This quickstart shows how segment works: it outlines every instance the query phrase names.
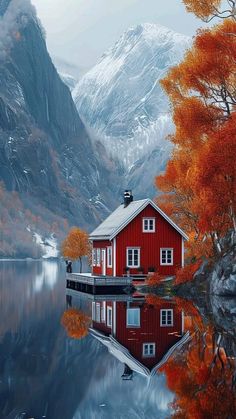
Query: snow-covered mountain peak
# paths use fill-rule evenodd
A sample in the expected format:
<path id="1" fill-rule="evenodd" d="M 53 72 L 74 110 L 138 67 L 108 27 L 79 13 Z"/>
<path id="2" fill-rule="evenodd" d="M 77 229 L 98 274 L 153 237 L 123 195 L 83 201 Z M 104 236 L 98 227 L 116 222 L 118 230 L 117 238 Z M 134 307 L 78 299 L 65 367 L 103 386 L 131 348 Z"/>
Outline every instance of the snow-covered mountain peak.
<path id="1" fill-rule="evenodd" d="M 142 36 L 147 40 L 151 40 L 155 42 L 156 42 L 158 38 L 161 40 L 166 41 L 167 37 L 169 39 L 173 39 L 175 38 L 179 40 L 181 39 L 185 40 L 186 36 L 182 34 L 174 32 L 174 31 L 169 28 L 166 27 L 156 23 L 143 23 L 145 24 L 140 24 L 136 26 L 129 28 L 126 33 L 127 35 L 132 37 L 135 36 Z"/>
<path id="2" fill-rule="evenodd" d="M 166 45 L 171 44 L 189 44 L 190 38 L 185 35 L 176 32 L 164 26 L 158 24 L 150 23 L 144 23 L 131 27 L 123 33 L 116 43 L 105 52 L 101 59 L 107 56 L 112 55 L 118 56 L 121 53 L 126 53 L 130 51 L 129 46 L 132 48 L 139 42 L 147 42 L 149 47 L 153 45 L 156 49 L 157 44 L 162 44 Z"/>
<path id="3" fill-rule="evenodd" d="M 154 150 L 161 150 L 162 160 L 158 166 L 163 168 L 163 160 L 167 158 L 171 146 L 163 139 L 172 131 L 172 124 L 168 101 L 158 81 L 167 74 L 169 68 L 178 63 L 182 58 L 191 41 L 187 36 L 176 33 L 169 29 L 158 24 L 146 23 L 129 29 L 125 32 L 112 47 L 107 50 L 100 60 L 79 82 L 73 92 L 73 96 L 80 115 L 87 129 L 94 140 L 100 140 L 112 156 L 119 160 L 127 173 L 132 169 L 133 174 L 136 163 L 140 168 L 140 161 L 151 155 L 158 159 L 158 153 L 152 154 Z"/>

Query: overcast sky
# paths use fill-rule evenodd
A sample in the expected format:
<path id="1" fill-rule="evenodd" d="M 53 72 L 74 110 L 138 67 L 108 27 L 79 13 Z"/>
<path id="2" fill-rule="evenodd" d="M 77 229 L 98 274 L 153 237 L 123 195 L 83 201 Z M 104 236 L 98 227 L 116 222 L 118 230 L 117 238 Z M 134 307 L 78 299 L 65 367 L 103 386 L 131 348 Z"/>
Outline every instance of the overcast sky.
<path id="1" fill-rule="evenodd" d="M 47 36 L 48 49 L 52 55 L 62 58 L 68 62 L 77 64 L 79 67 L 87 69 L 96 63 L 97 60 L 108 47 L 112 45 L 125 30 L 131 26 L 141 23 L 149 22 L 162 24 L 176 31 L 189 35 L 193 35 L 201 22 L 192 15 L 187 14 L 181 0 L 31 0 L 38 10 L 38 14 L 46 30 Z"/>

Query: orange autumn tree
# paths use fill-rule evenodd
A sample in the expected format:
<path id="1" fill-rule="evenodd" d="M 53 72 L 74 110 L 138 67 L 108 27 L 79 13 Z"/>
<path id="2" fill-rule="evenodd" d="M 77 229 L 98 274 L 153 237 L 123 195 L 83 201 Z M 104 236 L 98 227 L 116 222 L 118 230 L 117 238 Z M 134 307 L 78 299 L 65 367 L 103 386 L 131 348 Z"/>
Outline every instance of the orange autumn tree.
<path id="1" fill-rule="evenodd" d="M 200 266 L 200 262 L 198 261 L 199 262 L 189 264 L 182 268 L 177 269 L 175 279 L 175 284 L 178 285 L 192 280 L 195 274 Z"/>
<path id="2" fill-rule="evenodd" d="M 68 236 L 66 238 L 63 242 L 61 246 L 61 252 L 64 257 L 72 260 L 75 261 L 79 259 L 80 261 L 80 272 L 82 272 L 82 258 L 83 256 L 87 256 L 89 252 L 89 247 L 88 234 L 84 231 L 79 228 L 75 227 L 73 227 L 69 232 Z"/>
<path id="3" fill-rule="evenodd" d="M 235 184 L 235 178 L 230 167 L 230 153 L 224 152 L 221 160 L 216 161 L 216 151 L 218 142 L 223 147 L 224 137 L 227 130 L 232 143 L 230 147 L 232 151 L 235 138 L 232 122 L 236 108 L 236 73 L 235 69 L 236 57 L 236 22 L 232 19 L 226 19 L 224 22 L 210 30 L 202 30 L 197 34 L 192 49 L 187 52 L 184 61 L 177 66 L 171 69 L 167 76 L 161 83 L 171 101 L 175 126 L 175 134 L 170 137 L 175 146 L 171 160 L 167 163 L 166 173 L 156 178 L 156 186 L 163 191 L 164 195 L 158 198 L 158 203 L 190 235 L 189 256 L 196 259 L 205 254 L 208 256 L 220 251 L 220 239 L 225 233 L 227 224 L 227 229 L 234 228 L 234 206 L 232 195 L 229 199 L 229 189 L 234 190 Z M 212 174 L 222 162 L 227 181 L 220 180 Z M 219 199 L 220 192 L 225 193 L 224 199 Z M 211 174 L 207 178 L 203 176 L 205 171 Z M 230 218 L 228 205 L 231 201 Z M 217 193 L 215 200 L 213 191 Z"/>
<path id="4" fill-rule="evenodd" d="M 69 337 L 73 338 L 74 339 L 80 339 L 87 336 L 88 335 L 88 331 L 91 321 L 91 320 L 86 314 L 79 310 L 75 308 L 71 308 L 66 311 L 63 314 L 61 319 L 61 323 L 65 329 Z"/>
<path id="5" fill-rule="evenodd" d="M 221 336 L 210 326 L 204 326 L 205 333 L 195 333 L 191 342 L 184 352 L 171 358 L 164 366 L 162 370 L 166 375 L 168 388 L 175 393 L 175 399 L 172 405 L 174 412 L 172 417 L 176 418 L 195 419 L 215 418 L 226 419 L 235 417 L 236 407 L 235 372 L 236 365 L 235 361 L 228 358 L 225 350 L 221 343 Z"/>
<path id="6" fill-rule="evenodd" d="M 236 148 L 236 113 L 233 113 L 224 126 L 211 136 L 206 144 L 202 148 L 199 153 L 197 167 L 194 178 L 194 189 L 196 194 L 199 190 L 199 199 L 207 204 L 199 213 L 199 227 L 202 232 L 209 231 L 216 228 L 225 234 L 228 229 L 233 228 L 236 232 L 236 166 L 235 162 Z M 214 219 L 211 218 L 214 213 Z"/>
<path id="7" fill-rule="evenodd" d="M 227 18 L 231 17 L 235 19 L 236 15 L 236 0 L 228 0 L 226 4 L 221 0 L 183 0 L 183 2 L 186 6 L 187 11 L 192 12 L 198 17 L 204 21 L 207 22 L 211 21 L 214 17 L 223 18 Z"/>

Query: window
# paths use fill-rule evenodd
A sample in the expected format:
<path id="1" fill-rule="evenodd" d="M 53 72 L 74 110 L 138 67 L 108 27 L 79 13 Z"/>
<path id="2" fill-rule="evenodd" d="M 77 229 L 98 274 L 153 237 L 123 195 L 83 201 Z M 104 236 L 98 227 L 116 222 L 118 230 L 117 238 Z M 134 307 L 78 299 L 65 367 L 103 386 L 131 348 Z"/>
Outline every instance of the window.
<path id="1" fill-rule="evenodd" d="M 127 267 L 132 268 L 136 268 L 140 266 L 140 248 L 127 248 L 127 259 L 126 261 Z"/>
<path id="2" fill-rule="evenodd" d="M 143 232 L 155 232 L 155 218 L 143 218 Z"/>
<path id="3" fill-rule="evenodd" d="M 126 314 L 126 325 L 129 327 L 140 327 L 140 308 L 128 308 Z"/>
<path id="4" fill-rule="evenodd" d="M 173 249 L 169 248 L 169 249 L 167 248 L 165 249 L 161 249 L 161 265 L 173 265 Z"/>
<path id="5" fill-rule="evenodd" d="M 104 300 L 101 307 L 101 321 L 104 323 L 106 323 L 106 303 Z"/>
<path id="6" fill-rule="evenodd" d="M 109 307 L 108 305 L 107 310 L 107 325 L 108 327 L 112 327 L 112 307 Z"/>
<path id="7" fill-rule="evenodd" d="M 97 252 L 95 248 L 92 250 L 92 251 L 93 266 L 96 266 L 97 264 Z"/>
<path id="8" fill-rule="evenodd" d="M 107 250 L 107 267 L 112 267 L 112 247 L 108 247 Z"/>
<path id="9" fill-rule="evenodd" d="M 96 319 L 95 306 L 95 302 L 92 302 L 92 320 L 95 321 Z"/>
<path id="10" fill-rule="evenodd" d="M 163 326 L 173 326 L 173 309 L 163 309 L 159 312 L 161 312 L 160 319 L 161 320 L 160 325 Z"/>
<path id="11" fill-rule="evenodd" d="M 154 357 L 155 355 L 155 343 L 144 343 L 143 346 L 143 357 Z"/>
<path id="12" fill-rule="evenodd" d="M 101 314 L 100 307 L 100 303 L 96 303 L 96 322 L 100 323 L 101 321 Z"/>
<path id="13" fill-rule="evenodd" d="M 101 249 L 97 249 L 97 266 L 100 266 L 101 256 Z"/>

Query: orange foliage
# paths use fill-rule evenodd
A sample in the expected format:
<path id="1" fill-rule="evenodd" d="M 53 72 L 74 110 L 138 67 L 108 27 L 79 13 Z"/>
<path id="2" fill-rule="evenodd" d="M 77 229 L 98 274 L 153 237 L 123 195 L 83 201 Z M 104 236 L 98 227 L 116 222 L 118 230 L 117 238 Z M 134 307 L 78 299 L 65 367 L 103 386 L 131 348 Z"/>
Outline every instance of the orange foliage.
<path id="1" fill-rule="evenodd" d="M 177 270 L 176 273 L 175 280 L 175 284 L 178 285 L 192 280 L 194 275 L 199 268 L 200 266 L 200 262 L 196 262 L 198 263 L 191 264 Z"/>
<path id="2" fill-rule="evenodd" d="M 157 204 L 178 224 L 190 235 L 190 241 L 188 245 L 188 257 L 193 260 L 197 260 L 203 256 L 210 257 L 219 250 L 219 241 L 230 227 L 236 229 L 235 214 L 235 198 L 236 184 L 234 159 L 236 147 L 236 131 L 235 127 L 236 117 L 236 74 L 235 70 L 236 54 L 236 22 L 232 19 L 228 19 L 221 24 L 211 29 L 199 31 L 195 39 L 192 49 L 188 51 L 183 62 L 171 69 L 167 76 L 161 83 L 171 100 L 173 111 L 173 116 L 176 128 L 175 134 L 171 136 L 171 140 L 175 145 L 171 160 L 168 162 L 165 173 L 156 178 L 156 186 L 165 193 L 157 199 Z M 213 4 L 207 1 L 201 2 L 185 1 L 190 5 L 198 7 L 209 6 Z"/>
<path id="3" fill-rule="evenodd" d="M 195 333 L 192 340 L 184 352 L 171 358 L 162 368 L 162 372 L 166 373 L 167 384 L 170 390 L 175 393 L 175 399 L 172 405 L 175 412 L 173 417 L 190 419 L 201 418 L 220 418 L 225 419 L 231 417 L 235 417 L 236 409 L 236 394 L 234 384 L 235 361 L 232 362 L 228 357 L 223 347 L 217 345 L 219 338 L 212 327 L 208 325 L 204 327 L 204 333 Z"/>
<path id="4" fill-rule="evenodd" d="M 164 194 L 157 198 L 157 203 L 163 211 L 167 208 L 169 212 L 168 215 L 189 234 L 193 231 L 198 234 L 197 224 L 198 218 L 194 204 L 194 195 L 191 183 L 190 182 L 190 171 L 191 163 L 193 166 L 193 161 L 194 155 L 188 155 L 183 151 L 174 153 L 172 159 L 168 162 L 165 174 L 161 175 L 156 178 L 156 186 L 160 189 L 164 191 Z"/>
<path id="5" fill-rule="evenodd" d="M 235 213 L 236 211 L 236 166 L 235 162 L 236 148 L 236 113 L 233 114 L 220 130 L 213 135 L 199 153 L 198 160 L 198 168 L 195 174 L 194 181 L 194 187 L 196 191 L 200 191 L 199 196 L 200 200 L 205 203 L 204 210 L 200 212 L 199 227 L 203 232 L 212 230 L 212 223 L 217 223 L 217 229 L 224 233 L 230 228 L 236 225 Z M 214 214 L 214 218 L 212 221 L 212 214 Z"/>
<path id="6" fill-rule="evenodd" d="M 185 300 L 179 297 L 175 297 L 174 299 L 176 303 L 180 310 L 183 310 L 186 315 L 194 317 L 194 320 L 197 316 L 197 318 L 201 319 L 200 313 L 199 313 L 198 309 L 194 306 L 193 302 L 189 300 Z"/>
<path id="7" fill-rule="evenodd" d="M 194 233 L 190 233 L 189 236 L 189 241 L 185 243 L 187 244 L 185 245 L 186 253 L 186 257 L 190 262 L 190 263 L 195 261 L 196 260 L 200 260 L 204 255 L 204 258 L 209 259 L 213 257 L 214 255 L 213 248 L 213 244 L 212 240 L 210 236 L 206 236 L 200 235 L 198 239 Z"/>
<path id="8" fill-rule="evenodd" d="M 151 305 L 157 307 L 162 306 L 163 304 L 163 300 L 164 302 L 163 298 L 156 296 L 158 295 L 148 294 L 145 298 L 147 305 Z"/>
<path id="9" fill-rule="evenodd" d="M 236 21 L 227 20 L 210 30 L 200 30 L 194 41 L 193 46 L 186 54 L 183 62 L 170 70 L 166 78 L 161 81 L 162 86 L 170 97 L 174 108 L 174 117 L 177 131 L 174 137 L 175 142 L 182 144 L 189 141 L 197 140 L 197 134 L 204 140 L 204 136 L 220 123 L 223 116 L 227 116 L 230 110 L 229 105 L 235 106 L 236 101 L 235 94 L 235 69 L 236 47 L 235 37 L 236 33 Z M 183 140 L 180 135 L 184 135 Z"/>
<path id="10" fill-rule="evenodd" d="M 66 311 L 63 314 L 61 319 L 61 323 L 64 327 L 69 337 L 76 339 L 80 339 L 85 337 L 88 333 L 88 330 L 90 325 L 91 319 L 87 316 L 81 311 L 77 309 L 73 308 L 71 308 Z"/>
<path id="11" fill-rule="evenodd" d="M 219 17 L 223 18 L 234 17 L 235 19 L 235 1 L 231 0 L 227 2 L 227 6 L 226 8 L 221 10 L 220 7 L 222 3 L 224 7 L 224 2 L 221 0 L 183 0 L 183 1 L 186 6 L 187 11 L 190 12 L 194 13 L 196 16 L 205 21 L 209 21 L 214 17 Z"/>
<path id="12" fill-rule="evenodd" d="M 164 278 L 164 276 L 159 274 L 160 273 L 154 273 L 150 275 L 147 278 L 147 282 L 148 286 L 155 286 L 161 283 L 161 282 Z"/>
<path id="13" fill-rule="evenodd" d="M 76 260 L 80 259 L 81 264 L 81 270 L 82 268 L 82 259 L 81 259 L 83 256 L 87 256 L 89 252 L 89 249 L 88 234 L 84 231 L 76 227 L 73 227 L 70 231 L 68 235 L 61 245 L 61 249 L 62 255 L 66 258 L 73 259 L 71 260 Z"/>

